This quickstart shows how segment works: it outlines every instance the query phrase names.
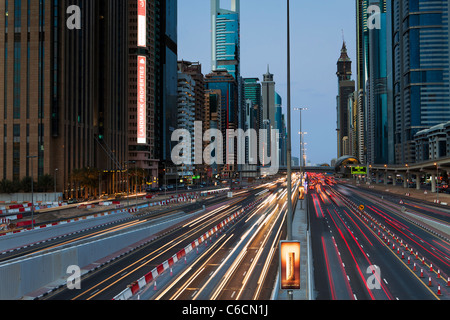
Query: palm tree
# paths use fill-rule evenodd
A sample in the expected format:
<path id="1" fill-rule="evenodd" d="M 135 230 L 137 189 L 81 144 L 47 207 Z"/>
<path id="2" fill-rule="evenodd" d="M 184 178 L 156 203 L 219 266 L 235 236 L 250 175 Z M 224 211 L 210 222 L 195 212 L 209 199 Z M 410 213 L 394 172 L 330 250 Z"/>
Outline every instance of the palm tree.
<path id="1" fill-rule="evenodd" d="M 31 188 L 32 178 L 29 176 L 27 176 L 23 178 L 20 183 L 21 187 L 21 190 L 26 193 L 27 193 L 31 192 Z"/>
<path id="2" fill-rule="evenodd" d="M 38 178 L 38 190 L 43 192 L 47 192 L 51 191 L 54 187 L 54 178 L 52 175 L 48 174 L 44 174 Z"/>
<path id="3" fill-rule="evenodd" d="M 93 191 L 98 189 L 98 180 L 100 172 L 97 168 L 88 167 L 84 167 L 81 171 L 81 185 L 84 189 L 85 193 L 85 199 L 87 199 L 89 194 L 93 195 Z"/>
<path id="4" fill-rule="evenodd" d="M 137 193 L 137 186 L 140 185 L 142 186 L 144 180 L 146 176 L 146 174 L 145 169 L 139 168 L 131 168 L 130 167 L 129 172 L 130 177 L 129 177 L 131 186 L 132 185 L 134 185 L 135 193 Z M 136 182 L 137 179 L 137 184 Z"/>
<path id="5" fill-rule="evenodd" d="M 12 193 L 13 191 L 13 182 L 7 179 L 4 179 L 0 181 L 0 193 Z"/>
<path id="6" fill-rule="evenodd" d="M 73 169 L 71 174 L 70 175 L 71 184 L 73 184 L 71 187 L 71 193 L 72 198 L 74 196 L 72 192 L 73 189 L 75 189 L 75 198 L 78 198 L 78 192 L 81 180 L 82 180 L 82 170 L 77 168 Z"/>

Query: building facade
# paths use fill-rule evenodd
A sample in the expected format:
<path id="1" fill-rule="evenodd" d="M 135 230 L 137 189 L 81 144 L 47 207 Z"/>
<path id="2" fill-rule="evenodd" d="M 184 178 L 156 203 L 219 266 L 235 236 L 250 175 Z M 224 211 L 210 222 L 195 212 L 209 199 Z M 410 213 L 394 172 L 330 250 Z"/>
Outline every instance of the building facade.
<path id="1" fill-rule="evenodd" d="M 392 86 L 395 121 L 395 160 L 397 164 L 411 163 L 416 160 L 414 137 L 418 132 L 450 120 L 449 51 L 449 4 L 447 0 L 427 1 L 422 0 L 414 1 L 408 1 L 391 0 L 386 3 L 391 12 L 390 21 L 392 32 L 392 62 L 393 82 Z"/>
<path id="2" fill-rule="evenodd" d="M 212 58 L 211 69 L 212 71 L 221 70 L 225 70 L 237 80 L 240 75 L 240 0 L 231 0 L 231 10 L 221 8 L 220 4 L 221 4 L 220 0 L 211 0 L 211 17 L 212 29 L 211 36 L 212 50 L 211 54 Z"/>
<path id="3" fill-rule="evenodd" d="M 352 63 L 347 53 L 347 49 L 344 41 L 341 51 L 341 55 L 337 63 L 338 90 L 337 103 L 337 150 L 338 158 L 348 154 L 344 154 L 348 151 L 348 137 L 349 133 L 348 112 L 348 102 L 349 96 L 355 91 L 355 81 L 351 80 L 352 72 Z M 345 143 L 346 148 L 343 147 Z"/>
<path id="4" fill-rule="evenodd" d="M 99 179 L 104 189 L 110 192 L 118 191 L 123 183 L 121 166 L 127 159 L 127 73 L 128 57 L 127 48 L 122 44 L 127 43 L 128 2 L 119 0 L 90 2 L 80 1 L 34 1 L 19 0 L 15 1 L 2 1 L 0 5 L 0 24 L 6 28 L 0 35 L 0 96 L 1 121 L 3 122 L 0 169 L 3 179 L 19 180 L 32 175 L 35 181 L 45 174 L 56 175 L 57 191 L 64 192 L 67 198 L 79 190 L 72 174 L 78 169 L 92 167 L 105 172 Z M 80 29 L 69 29 L 66 24 L 66 10 L 71 5 L 76 5 L 83 9 Z"/>

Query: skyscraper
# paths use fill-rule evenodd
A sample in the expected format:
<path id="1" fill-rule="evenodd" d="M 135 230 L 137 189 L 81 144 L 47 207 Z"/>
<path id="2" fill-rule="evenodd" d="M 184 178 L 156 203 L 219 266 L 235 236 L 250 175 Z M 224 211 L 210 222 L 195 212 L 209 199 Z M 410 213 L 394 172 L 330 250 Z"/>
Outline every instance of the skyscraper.
<path id="1" fill-rule="evenodd" d="M 0 174 L 4 179 L 18 180 L 31 175 L 31 165 L 35 181 L 42 175 L 58 173 L 57 191 L 67 190 L 66 196 L 75 188 L 71 175 L 75 170 L 85 167 L 93 167 L 110 172 L 104 175 L 105 191 L 114 192 L 120 187 L 115 182 L 119 181 L 118 165 L 127 160 L 127 78 L 126 69 L 128 64 L 127 39 L 127 12 L 128 1 L 119 0 L 88 2 L 80 0 L 68 1 L 18 1 L 0 1 L 0 25 L 5 26 L 4 31 L 0 32 L 0 106 L 2 122 L 0 156 Z M 80 29 L 69 29 L 66 25 L 66 11 L 70 4 L 83 8 Z"/>
<path id="2" fill-rule="evenodd" d="M 158 152 L 155 145 L 158 140 L 156 135 L 155 116 L 156 112 L 155 105 L 155 78 L 156 60 L 154 59 L 155 53 L 155 41 L 148 41 L 148 39 L 155 39 L 155 25 L 147 22 L 155 20 L 156 7 L 154 2 L 145 0 L 134 1 L 128 6 L 129 14 L 129 45 L 128 83 L 129 87 L 128 110 L 129 115 L 128 124 L 128 159 L 135 162 L 136 167 L 146 170 L 147 182 L 154 187 L 158 187 Z"/>
<path id="3" fill-rule="evenodd" d="M 364 99 L 366 138 L 366 162 L 373 164 L 385 164 L 394 162 L 393 129 L 393 113 L 392 100 L 388 96 L 388 83 L 389 69 L 388 49 L 390 45 L 388 41 L 388 30 L 386 6 L 386 0 L 364 0 L 360 5 L 360 9 L 358 23 L 358 30 L 362 31 L 358 41 L 359 55 L 358 64 L 363 60 L 363 64 L 358 66 L 358 90 L 363 93 Z M 370 21 L 374 19 L 374 14 L 376 14 L 376 21 Z M 376 8 L 376 12 L 371 10 Z"/>
<path id="4" fill-rule="evenodd" d="M 276 106 L 275 108 L 276 97 L 274 75 L 270 73 L 268 65 L 267 71 L 263 76 L 263 81 L 261 82 L 262 90 L 262 113 L 263 123 L 265 120 L 268 126 L 265 128 L 270 129 L 270 127 L 276 128 Z M 263 127 L 264 129 L 264 122 Z"/>
<path id="5" fill-rule="evenodd" d="M 160 159 L 160 174 L 163 170 L 165 165 L 171 165 L 171 136 L 177 125 L 177 100 L 178 96 L 177 89 L 178 70 L 177 43 L 177 0 L 167 0 L 163 1 L 155 1 L 155 15 L 151 21 L 155 28 L 155 50 L 154 54 L 155 64 L 155 125 L 156 134 L 158 138 L 155 142 L 155 147 L 158 152 L 157 159 Z"/>
<path id="6" fill-rule="evenodd" d="M 393 79 L 392 84 L 395 121 L 395 160 L 396 164 L 412 163 L 415 159 L 414 135 L 419 131 L 450 120 L 449 49 L 449 0 L 424 1 L 426 0 L 409 1 L 389 0 L 387 6 L 392 15 L 389 21 L 392 28 L 392 51 Z"/>
<path id="7" fill-rule="evenodd" d="M 224 9 L 220 7 L 220 0 L 211 0 L 212 38 L 212 61 L 211 65 L 212 71 L 221 70 L 227 70 L 237 81 L 240 75 L 240 0 L 231 0 L 231 10 Z"/>
<path id="8" fill-rule="evenodd" d="M 348 99 L 355 89 L 355 81 L 351 80 L 352 72 L 351 66 L 352 62 L 347 53 L 347 49 L 344 41 L 341 51 L 341 55 L 337 63 L 338 90 L 337 103 L 337 150 L 338 158 L 346 155 L 344 152 L 344 144 L 348 139 L 348 117 Z"/>
<path id="9" fill-rule="evenodd" d="M 225 70 L 223 71 L 213 71 L 205 76 L 205 89 L 210 90 L 216 89 L 221 91 L 220 99 L 221 98 L 219 117 L 218 129 L 222 132 L 224 152 L 223 153 L 223 164 L 226 164 L 230 160 L 226 157 L 232 154 L 236 155 L 237 153 L 236 144 L 234 144 L 234 150 L 224 149 L 227 147 L 226 138 L 226 129 L 234 130 L 238 129 L 238 87 L 236 79 Z M 224 177 L 230 177 L 236 168 L 234 165 L 224 165 Z M 231 147 L 231 144 L 227 145 Z"/>

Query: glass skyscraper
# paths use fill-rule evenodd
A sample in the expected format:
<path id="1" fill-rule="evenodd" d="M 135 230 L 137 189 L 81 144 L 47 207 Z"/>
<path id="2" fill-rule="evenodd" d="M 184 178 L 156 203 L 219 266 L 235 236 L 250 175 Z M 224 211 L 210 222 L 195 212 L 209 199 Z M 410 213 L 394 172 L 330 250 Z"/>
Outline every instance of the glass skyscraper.
<path id="1" fill-rule="evenodd" d="M 220 0 L 211 0 L 212 35 L 212 71 L 221 70 L 227 70 L 234 78 L 238 80 L 240 73 L 240 0 L 231 0 L 231 10 L 224 9 L 220 7 Z"/>
<path id="2" fill-rule="evenodd" d="M 410 1 L 388 0 L 388 7 L 392 12 L 391 21 L 392 25 L 393 97 L 395 116 L 395 162 L 401 164 L 414 162 L 414 135 L 419 131 L 450 120 L 449 51 L 449 22 L 448 18 L 449 6 L 448 0 L 427 1 L 423 0 Z"/>

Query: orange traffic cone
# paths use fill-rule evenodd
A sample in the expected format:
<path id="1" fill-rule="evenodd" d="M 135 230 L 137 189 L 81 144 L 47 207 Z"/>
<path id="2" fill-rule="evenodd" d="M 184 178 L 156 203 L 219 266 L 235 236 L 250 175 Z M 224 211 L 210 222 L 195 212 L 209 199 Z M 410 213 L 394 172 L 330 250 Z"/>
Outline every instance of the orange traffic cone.
<path id="1" fill-rule="evenodd" d="M 429 282 L 428 286 L 430 286 L 431 288 L 432 284 L 431 277 L 429 277 Z"/>
<path id="2" fill-rule="evenodd" d="M 440 285 L 438 285 L 438 289 L 437 294 L 440 295 L 441 295 L 441 290 Z"/>

